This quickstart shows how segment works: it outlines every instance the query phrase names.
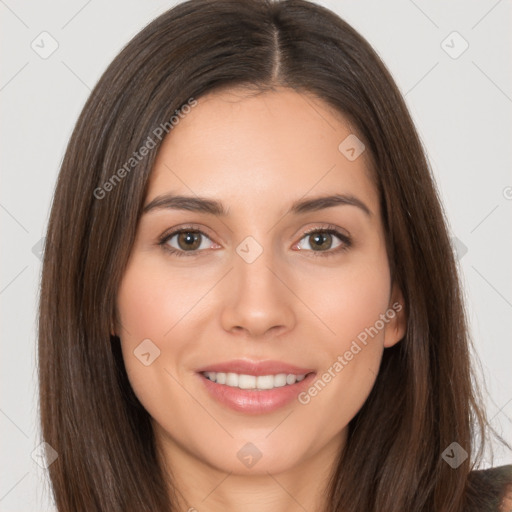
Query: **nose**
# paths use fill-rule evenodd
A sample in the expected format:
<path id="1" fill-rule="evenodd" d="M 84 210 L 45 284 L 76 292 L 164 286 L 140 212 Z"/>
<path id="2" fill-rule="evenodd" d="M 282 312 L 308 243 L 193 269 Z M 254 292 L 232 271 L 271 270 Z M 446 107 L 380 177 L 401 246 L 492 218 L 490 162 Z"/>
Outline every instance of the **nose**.
<path id="1" fill-rule="evenodd" d="M 277 265 L 270 250 L 264 250 L 256 260 L 249 263 L 237 254 L 234 255 L 233 268 L 226 282 L 221 317 L 222 326 L 227 332 L 237 333 L 246 337 L 263 338 L 267 336 L 276 336 L 292 329 L 296 322 L 296 315 L 294 309 L 294 303 L 295 297 L 289 282 L 291 278 L 285 267 Z"/>

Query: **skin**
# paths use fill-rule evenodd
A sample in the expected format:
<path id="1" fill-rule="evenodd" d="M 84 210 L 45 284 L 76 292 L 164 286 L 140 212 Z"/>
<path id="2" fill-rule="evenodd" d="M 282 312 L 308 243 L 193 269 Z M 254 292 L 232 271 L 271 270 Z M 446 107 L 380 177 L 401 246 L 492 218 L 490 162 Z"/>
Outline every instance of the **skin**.
<path id="1" fill-rule="evenodd" d="M 178 488 L 181 510 L 271 512 L 321 509 L 326 482 L 346 438 L 347 425 L 361 407 L 373 387 L 383 351 L 401 340 L 406 329 L 403 308 L 306 406 L 296 401 L 272 413 L 249 415 L 232 410 L 212 399 L 194 370 L 206 365 L 234 359 L 277 360 L 316 370 L 320 377 L 365 329 L 373 325 L 402 295 L 391 281 L 377 191 L 371 177 L 367 150 L 351 162 L 337 147 L 353 130 L 345 118 L 316 97 L 284 89 L 252 95 L 242 88 L 208 94 L 177 124 L 161 146 L 150 180 L 145 206 L 158 196 L 169 193 L 222 200 L 229 214 L 224 218 L 204 213 L 173 209 L 153 209 L 141 217 L 133 249 L 117 295 L 117 334 L 121 339 L 125 367 L 135 393 L 152 418 L 158 446 Z M 158 237 L 192 223 L 207 234 L 192 256 L 179 257 L 165 251 Z M 354 195 L 370 209 L 370 216 L 354 205 L 339 205 L 314 212 L 284 215 L 293 201 L 334 193 Z M 351 237 L 352 245 L 343 251 L 335 252 L 342 242 L 333 235 L 320 251 L 306 231 L 312 228 L 324 229 L 332 224 Z M 235 250 L 250 235 L 264 248 L 261 256 L 248 264 Z M 161 354 L 147 367 L 133 353 L 142 340 L 150 338 Z M 248 469 L 236 454 L 249 441 L 258 447 L 262 458 Z M 175 235 L 166 245 L 185 251 Z"/>

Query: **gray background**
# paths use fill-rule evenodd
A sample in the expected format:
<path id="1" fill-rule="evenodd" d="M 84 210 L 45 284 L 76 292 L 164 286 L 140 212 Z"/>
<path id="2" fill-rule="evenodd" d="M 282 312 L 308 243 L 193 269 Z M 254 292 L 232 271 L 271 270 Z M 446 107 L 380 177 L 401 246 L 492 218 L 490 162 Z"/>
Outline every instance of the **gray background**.
<path id="1" fill-rule="evenodd" d="M 511 170 L 512 115 L 511 0 L 433 1 L 328 1 L 318 2 L 334 10 L 366 37 L 385 61 L 404 95 L 432 164 L 448 216 L 461 269 L 476 352 L 481 362 L 481 377 L 488 384 L 487 409 L 493 424 L 506 439 L 512 440 L 512 353 L 510 341 L 512 300 L 511 235 L 512 181 Z M 41 266 L 37 244 L 44 235 L 53 189 L 68 138 L 89 92 L 111 60 L 143 26 L 177 2 L 152 0 L 32 1 L 0 0 L 2 65 L 0 76 L 0 97 L 2 140 L 2 163 L 0 205 L 2 252 L 0 287 L 2 341 L 0 415 L 1 444 L 0 511 L 53 511 L 44 470 L 30 456 L 40 441 L 37 423 L 36 340 L 36 308 Z M 512 462 L 512 454 L 497 446 L 493 466 Z M 59 47 L 45 59 L 39 55 L 53 44 Z M 492 463 L 488 455 L 483 467 Z"/>

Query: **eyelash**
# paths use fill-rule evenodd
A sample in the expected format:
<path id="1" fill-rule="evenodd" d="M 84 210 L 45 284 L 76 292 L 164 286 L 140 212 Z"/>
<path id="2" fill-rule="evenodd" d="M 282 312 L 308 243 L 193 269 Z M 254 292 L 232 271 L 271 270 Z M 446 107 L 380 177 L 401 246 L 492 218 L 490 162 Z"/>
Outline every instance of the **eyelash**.
<path id="1" fill-rule="evenodd" d="M 350 237 L 340 232 L 335 226 L 329 225 L 324 228 L 313 228 L 305 232 L 299 241 L 312 234 L 317 233 L 326 233 L 337 236 L 342 243 L 343 244 L 333 250 L 321 251 L 306 250 L 309 252 L 313 253 L 313 257 L 327 257 L 335 255 L 348 250 L 353 245 Z M 201 251 L 196 250 L 194 251 L 186 251 L 178 250 L 169 246 L 167 242 L 175 236 L 184 233 L 197 233 L 209 239 L 210 237 L 202 230 L 194 226 L 185 226 L 162 236 L 159 240 L 158 245 L 162 247 L 164 250 L 172 255 L 180 257 L 197 256 Z"/>

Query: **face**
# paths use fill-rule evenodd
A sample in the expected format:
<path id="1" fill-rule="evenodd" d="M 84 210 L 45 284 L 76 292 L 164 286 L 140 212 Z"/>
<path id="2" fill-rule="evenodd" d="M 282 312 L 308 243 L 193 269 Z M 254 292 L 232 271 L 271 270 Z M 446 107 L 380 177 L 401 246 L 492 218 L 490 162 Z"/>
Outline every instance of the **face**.
<path id="1" fill-rule="evenodd" d="M 204 95 L 176 125 L 162 144 L 153 170 L 133 249 L 117 295 L 118 330 L 128 377 L 136 395 L 151 416 L 158 442 L 169 454 L 188 457 L 211 468 L 238 474 L 261 474 L 285 471 L 323 454 L 335 455 L 345 441 L 348 423 L 360 409 L 374 385 L 383 351 L 400 340 L 405 332 L 400 292 L 391 283 L 378 195 L 369 170 L 369 156 L 346 119 L 316 98 L 285 89 L 254 95 L 240 89 Z"/>

